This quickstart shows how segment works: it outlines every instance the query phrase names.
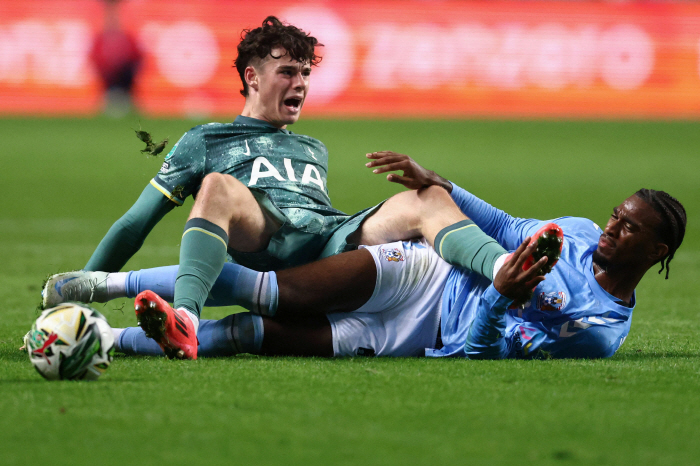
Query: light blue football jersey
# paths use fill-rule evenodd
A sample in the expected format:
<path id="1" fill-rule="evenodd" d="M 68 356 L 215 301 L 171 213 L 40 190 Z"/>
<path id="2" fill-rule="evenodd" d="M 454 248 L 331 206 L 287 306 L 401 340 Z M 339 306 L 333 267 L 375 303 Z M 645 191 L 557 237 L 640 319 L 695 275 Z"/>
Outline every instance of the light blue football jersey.
<path id="1" fill-rule="evenodd" d="M 545 221 L 515 218 L 479 199 L 461 188 L 453 185 L 452 197 L 463 212 L 486 233 L 495 239 L 506 249 L 512 251 L 547 222 L 557 223 L 564 230 L 564 243 L 560 260 L 534 291 L 531 301 L 523 308 L 513 308 L 511 300 L 500 295 L 489 280 L 477 274 L 458 268 L 451 270 L 443 295 L 441 328 L 443 348 L 436 350 L 426 350 L 426 355 L 435 357 L 452 356 L 484 359 L 550 357 L 559 358 L 595 358 L 612 356 L 624 341 L 630 329 L 631 319 L 636 299 L 634 295 L 629 307 L 605 291 L 595 280 L 592 265 L 592 255 L 602 231 L 593 221 L 583 218 L 566 217 Z"/>

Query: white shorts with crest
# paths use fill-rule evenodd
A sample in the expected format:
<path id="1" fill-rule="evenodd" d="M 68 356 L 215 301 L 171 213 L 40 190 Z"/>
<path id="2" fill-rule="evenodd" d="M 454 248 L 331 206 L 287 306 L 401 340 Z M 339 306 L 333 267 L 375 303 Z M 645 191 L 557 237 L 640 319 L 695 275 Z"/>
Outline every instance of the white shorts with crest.
<path id="1" fill-rule="evenodd" d="M 354 312 L 330 314 L 328 316 L 332 329 L 334 356 L 374 355 L 379 356 L 424 356 L 426 348 L 434 348 L 439 324 L 442 294 L 451 266 L 442 260 L 428 243 L 424 240 L 396 242 L 382 245 L 365 247 L 373 256 L 377 270 L 377 278 L 373 295 L 363 306 Z"/>

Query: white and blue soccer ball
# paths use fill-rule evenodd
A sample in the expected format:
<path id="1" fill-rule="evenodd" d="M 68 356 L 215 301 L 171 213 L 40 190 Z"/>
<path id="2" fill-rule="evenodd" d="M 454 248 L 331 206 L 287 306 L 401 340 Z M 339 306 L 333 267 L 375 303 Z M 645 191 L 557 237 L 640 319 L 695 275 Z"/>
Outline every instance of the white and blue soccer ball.
<path id="1" fill-rule="evenodd" d="M 97 310 L 75 303 L 66 303 L 43 311 L 25 337 L 25 345 L 31 362 L 37 371 L 48 380 L 97 380 L 107 369 L 112 361 L 114 350 L 114 339 L 112 331 L 106 319 Z"/>

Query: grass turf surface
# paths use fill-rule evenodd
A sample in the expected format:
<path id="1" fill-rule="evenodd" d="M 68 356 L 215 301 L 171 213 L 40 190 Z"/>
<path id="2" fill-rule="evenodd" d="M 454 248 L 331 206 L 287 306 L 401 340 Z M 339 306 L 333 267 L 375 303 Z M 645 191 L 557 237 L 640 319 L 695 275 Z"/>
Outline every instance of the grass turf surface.
<path id="1" fill-rule="evenodd" d="M 3 205 L 0 211 L 0 306 L 0 407 L 1 463 L 122 464 L 126 461 L 148 464 L 454 464 L 697 464 L 700 457 L 697 427 L 700 423 L 700 344 L 698 340 L 698 292 L 695 285 L 700 279 L 700 237 L 697 224 L 700 124 L 693 122 L 303 121 L 291 129 L 324 140 L 330 151 L 329 191 L 336 207 L 352 213 L 400 190 L 364 168 L 364 152 L 389 149 L 404 152 L 495 205 L 520 217 L 551 218 L 564 215 L 585 216 L 603 225 L 614 206 L 642 186 L 666 190 L 684 202 L 690 218 L 684 244 L 673 261 L 668 282 L 651 270 L 639 286 L 631 335 L 614 358 L 597 361 L 487 361 L 359 358 L 342 360 L 249 357 L 181 362 L 155 358 L 119 358 L 97 383 L 43 381 L 17 347 L 36 316 L 41 282 L 47 274 L 82 267 L 109 226 L 130 207 L 163 161 L 140 153 L 142 146 L 131 130 L 143 126 L 158 140 L 169 136 L 172 143 L 195 122 L 124 120 L 1 119 Z M 176 264 L 180 236 L 191 202 L 159 223 L 127 269 Z M 135 324 L 131 303 L 124 300 L 97 306 L 115 327 Z M 231 309 L 208 309 L 205 314 L 219 319 Z"/>

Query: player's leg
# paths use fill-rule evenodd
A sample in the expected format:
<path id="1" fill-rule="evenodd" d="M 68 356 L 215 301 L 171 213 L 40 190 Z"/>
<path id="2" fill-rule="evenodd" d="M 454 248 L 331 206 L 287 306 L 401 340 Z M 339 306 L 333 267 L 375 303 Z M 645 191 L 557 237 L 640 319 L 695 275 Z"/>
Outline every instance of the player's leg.
<path id="1" fill-rule="evenodd" d="M 258 272 L 236 264 L 226 263 L 210 292 L 206 305 L 226 306 L 239 305 L 257 314 L 290 318 L 327 314 L 333 312 L 347 312 L 359 308 L 373 295 L 376 279 L 376 267 L 371 255 L 367 250 L 355 250 L 297 267 L 276 272 Z M 169 302 L 175 289 L 172 285 L 176 266 L 128 273 L 127 294 L 145 290 L 160 290 L 159 296 Z"/>
<path id="2" fill-rule="evenodd" d="M 351 311 L 360 307 L 372 296 L 376 282 L 376 267 L 371 255 L 367 250 L 357 250 L 292 269 L 279 272 L 281 276 L 277 279 L 274 272 L 256 272 L 235 264 L 228 267 L 239 272 L 238 283 L 226 287 L 230 292 L 242 296 L 236 304 L 242 305 L 255 312 L 279 316 L 288 320 L 317 316 L 332 312 Z M 165 353 L 172 357 L 185 358 L 196 358 L 197 350 L 192 323 L 176 306 L 174 310 L 162 298 L 151 291 L 144 291 L 134 300 L 139 323 L 146 336 L 157 341 Z"/>
<path id="3" fill-rule="evenodd" d="M 175 265 L 125 272 L 112 273 L 79 271 L 56 274 L 48 280 L 42 292 L 44 309 L 69 301 L 77 301 L 87 303 L 97 302 L 104 303 L 117 298 L 134 298 L 140 293 L 146 290 L 151 290 L 168 302 L 173 303 L 175 283 L 179 267 Z M 222 271 L 213 286 L 205 304 L 206 307 L 229 306 L 241 306 L 267 316 L 272 313 L 270 306 L 277 305 L 277 294 L 276 276 L 274 272 L 258 272 L 233 263 L 225 263 Z"/>
<path id="4" fill-rule="evenodd" d="M 201 321 L 198 355 L 203 356 L 228 356 L 244 352 L 257 354 L 317 356 L 372 354 L 390 356 L 416 356 L 435 343 L 440 312 L 440 298 L 451 268 L 424 242 L 397 242 L 349 252 L 278 273 L 279 289 L 279 304 L 276 318 L 243 313 L 217 321 Z M 117 340 L 120 351 L 130 354 L 163 354 L 139 327 L 123 330 Z"/>
<path id="5" fill-rule="evenodd" d="M 332 332 L 327 318 L 321 317 L 291 321 L 279 320 L 246 313 L 239 313 L 217 320 L 201 320 L 198 338 L 199 342 L 198 357 L 228 357 L 241 353 L 275 355 L 317 356 L 333 356 Z M 139 327 L 130 327 L 125 329 L 115 329 L 115 340 L 118 351 L 128 355 L 163 356 L 163 349 L 152 339 L 147 337 L 144 331 Z"/>
<path id="6" fill-rule="evenodd" d="M 389 198 L 377 211 L 364 220 L 363 224 L 350 238 L 353 243 L 365 245 L 375 245 L 382 244 L 419 237 L 425 237 L 432 245 L 438 232 L 445 227 L 467 219 L 452 200 L 448 192 L 438 186 L 432 186 L 427 188 L 419 190 L 404 191 Z"/>
<path id="7" fill-rule="evenodd" d="M 372 295 L 376 280 L 376 268 L 371 256 L 366 250 L 358 250 L 282 272 L 282 284 L 275 290 L 271 289 L 270 295 L 278 294 L 280 304 L 276 310 L 273 305 L 268 308 L 268 313 L 278 315 L 285 318 L 296 318 L 322 315 L 331 312 L 351 311 L 363 305 Z M 197 348 L 194 321 L 197 317 L 190 317 L 187 308 L 177 307 L 177 292 L 182 270 L 180 270 L 175 287 L 175 303 L 173 307 L 152 291 L 144 291 L 135 298 L 135 308 L 139 324 L 147 336 L 157 341 L 165 353 L 171 357 L 197 359 Z M 251 309 L 260 311 L 267 308 L 251 300 Z M 274 286 L 271 280 L 267 282 L 270 287 Z"/>
<path id="8" fill-rule="evenodd" d="M 272 356 L 276 355 L 309 356 L 330 357 L 334 356 L 333 347 L 333 338 L 331 326 L 326 316 L 318 316 L 300 320 L 282 320 L 263 317 L 264 327 L 264 336 L 261 349 L 261 354 Z"/>
<path id="9" fill-rule="evenodd" d="M 250 190 L 238 180 L 229 175 L 213 173 L 205 177 L 187 222 L 181 244 L 179 270 L 175 286 L 174 301 L 175 308 L 184 308 L 198 320 L 203 305 L 226 260 L 226 252 L 229 247 L 241 252 L 256 252 L 264 249 L 279 226 L 276 221 L 264 213 Z"/>
<path id="10" fill-rule="evenodd" d="M 244 313 L 218 321 L 203 321 L 199 335 L 199 354 L 203 356 L 226 356 L 243 352 L 277 355 L 284 354 L 325 356 L 358 354 L 364 348 L 378 355 L 415 356 L 435 342 L 442 290 L 450 269 L 424 242 L 398 242 L 345 253 L 279 273 L 279 305 L 276 319 Z M 160 354 L 141 329 L 126 329 L 118 339 L 120 351 L 133 354 Z M 326 317 L 322 313 L 337 312 Z"/>
<path id="11" fill-rule="evenodd" d="M 447 191 L 436 185 L 419 190 L 413 190 L 400 193 L 387 200 L 378 211 L 366 219 L 361 228 L 351 239 L 356 244 L 372 245 L 421 236 L 425 237 L 443 259 L 453 265 L 475 271 L 492 280 L 494 266 L 499 257 L 507 253 L 496 241 L 485 234 L 458 208 Z"/>
<path id="12" fill-rule="evenodd" d="M 361 306 L 371 295 L 374 287 L 376 272 L 370 255 L 365 251 L 359 250 L 339 255 L 302 266 L 277 272 L 258 272 L 237 264 L 225 263 L 208 296 L 204 306 L 241 306 L 257 314 L 266 315 L 275 315 L 281 302 L 281 315 L 294 316 L 353 310 Z M 173 302 L 178 265 L 109 274 L 98 272 L 102 278 L 96 292 L 91 290 L 90 283 L 94 282 L 95 272 L 73 272 L 57 275 L 64 276 L 63 297 L 82 302 L 106 302 L 112 299 L 136 296 L 143 291 L 151 290 L 168 302 Z M 62 298 L 54 293 L 60 303 Z M 57 304 L 52 299 L 50 307 Z M 67 290 L 69 285 L 79 284 Z"/>
<path id="13" fill-rule="evenodd" d="M 279 226 L 276 220 L 265 214 L 248 188 L 231 176 L 213 172 L 205 177 L 185 227 L 181 242 L 179 267 L 175 286 L 173 307 L 152 291 L 145 291 L 136 297 L 135 308 L 139 324 L 150 338 L 154 338 L 170 357 L 197 359 L 197 332 L 201 310 L 225 262 L 228 247 L 245 252 L 254 252 L 264 249 Z"/>
<path id="14" fill-rule="evenodd" d="M 377 269 L 371 254 L 366 250 L 360 249 L 330 257 L 298 267 L 277 272 L 277 283 L 279 287 L 279 303 L 275 315 L 284 318 L 294 318 L 338 312 L 349 312 L 360 308 L 371 298 L 376 286 Z"/>

